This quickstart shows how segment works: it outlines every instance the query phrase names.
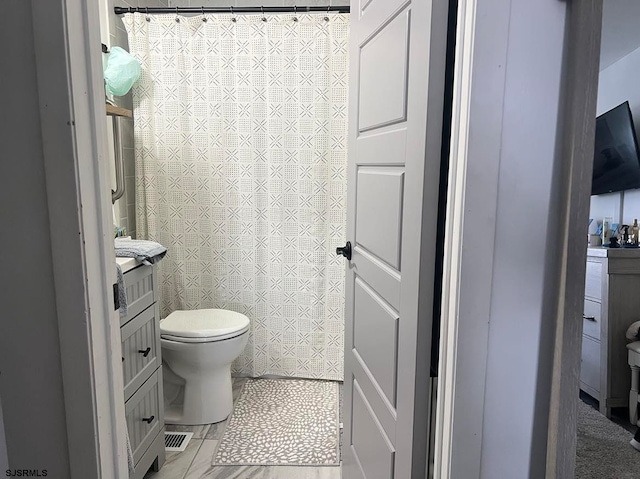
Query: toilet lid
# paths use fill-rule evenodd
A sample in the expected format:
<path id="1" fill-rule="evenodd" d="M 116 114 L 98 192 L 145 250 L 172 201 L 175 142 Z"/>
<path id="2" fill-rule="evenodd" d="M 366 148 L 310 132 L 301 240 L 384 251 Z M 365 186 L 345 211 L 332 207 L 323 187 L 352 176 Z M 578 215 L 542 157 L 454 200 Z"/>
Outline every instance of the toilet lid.
<path id="1" fill-rule="evenodd" d="M 161 334 L 181 338 L 213 338 L 246 331 L 249 327 L 249 319 L 243 314 L 231 311 L 219 309 L 200 309 L 202 310 L 180 311 L 175 311 L 170 314 L 164 319 L 160 323 Z"/>

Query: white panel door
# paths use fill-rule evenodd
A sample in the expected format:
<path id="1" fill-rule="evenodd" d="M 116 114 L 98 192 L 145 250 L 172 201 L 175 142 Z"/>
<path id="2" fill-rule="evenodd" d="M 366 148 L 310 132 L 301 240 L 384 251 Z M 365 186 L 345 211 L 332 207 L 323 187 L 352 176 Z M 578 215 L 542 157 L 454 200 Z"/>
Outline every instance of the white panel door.
<path id="1" fill-rule="evenodd" d="M 346 479 L 420 478 L 425 476 L 429 409 L 429 375 L 434 284 L 435 246 L 438 235 L 437 215 L 440 172 L 448 0 L 353 0 L 351 8 L 351 62 L 348 197 L 348 238 L 352 248 L 347 268 L 345 362 L 345 429 L 343 475 Z"/>

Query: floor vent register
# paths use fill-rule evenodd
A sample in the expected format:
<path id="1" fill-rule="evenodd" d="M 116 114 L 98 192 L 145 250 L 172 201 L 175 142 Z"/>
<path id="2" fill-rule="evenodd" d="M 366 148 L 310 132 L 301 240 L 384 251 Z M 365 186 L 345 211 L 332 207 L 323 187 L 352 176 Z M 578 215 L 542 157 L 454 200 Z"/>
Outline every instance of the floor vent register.
<path id="1" fill-rule="evenodd" d="M 165 432 L 165 450 L 175 452 L 181 452 L 185 450 L 194 433 L 192 432 Z"/>

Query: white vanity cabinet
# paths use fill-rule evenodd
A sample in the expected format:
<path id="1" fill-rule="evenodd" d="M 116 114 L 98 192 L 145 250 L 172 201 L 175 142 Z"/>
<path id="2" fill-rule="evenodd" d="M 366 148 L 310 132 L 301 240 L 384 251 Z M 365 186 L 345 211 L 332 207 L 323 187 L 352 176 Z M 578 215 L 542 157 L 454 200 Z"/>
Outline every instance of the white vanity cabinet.
<path id="1" fill-rule="evenodd" d="M 142 479 L 151 466 L 157 471 L 161 468 L 165 460 L 164 427 L 164 411 L 162 381 L 162 370 L 156 266 L 140 265 L 124 273 L 124 278 L 128 304 L 128 315 L 120 318 L 122 349 L 122 362 L 124 382 L 124 393 L 126 422 L 135 465 L 135 472 L 131 475 L 131 479 Z"/>
<path id="2" fill-rule="evenodd" d="M 626 331 L 632 322 L 640 320 L 640 249 L 611 249 L 596 247 L 588 249 L 585 288 L 580 383 L 580 388 L 599 401 L 600 412 L 610 417 L 612 407 L 627 407 L 630 387 L 629 367 L 627 363 Z"/>

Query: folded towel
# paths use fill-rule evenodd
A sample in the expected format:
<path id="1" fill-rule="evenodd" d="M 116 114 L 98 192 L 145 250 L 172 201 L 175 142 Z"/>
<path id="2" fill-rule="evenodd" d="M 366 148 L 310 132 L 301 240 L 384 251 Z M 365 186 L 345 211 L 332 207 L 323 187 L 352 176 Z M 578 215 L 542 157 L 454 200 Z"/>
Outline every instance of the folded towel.
<path id="1" fill-rule="evenodd" d="M 121 318 L 127 315 L 127 301 L 126 290 L 124 282 L 124 276 L 120 265 L 116 262 L 118 292 L 119 298 L 119 314 Z M 125 420 L 126 436 L 126 447 L 129 476 L 131 477 L 135 471 L 135 465 L 132 447 L 131 446 L 129 434 L 127 425 Z"/>
<path id="2" fill-rule="evenodd" d="M 120 304 L 119 313 L 120 317 L 123 317 L 127 315 L 127 299 L 126 290 L 124 282 L 124 276 L 122 272 L 121 266 L 116 262 L 117 276 L 118 291 L 119 301 L 119 306 Z"/>
<path id="3" fill-rule="evenodd" d="M 127 457 L 128 469 L 130 474 L 130 478 L 134 474 L 135 470 L 135 465 L 132 447 L 131 445 L 130 438 L 127 425 L 125 420 L 126 436 L 126 441 Z"/>
<path id="4" fill-rule="evenodd" d="M 133 240 L 129 239 L 115 238 L 114 243 L 116 257 L 131 257 L 145 264 L 151 264 L 155 263 L 164 257 L 167 251 L 165 247 L 154 241 L 142 240 Z"/>

